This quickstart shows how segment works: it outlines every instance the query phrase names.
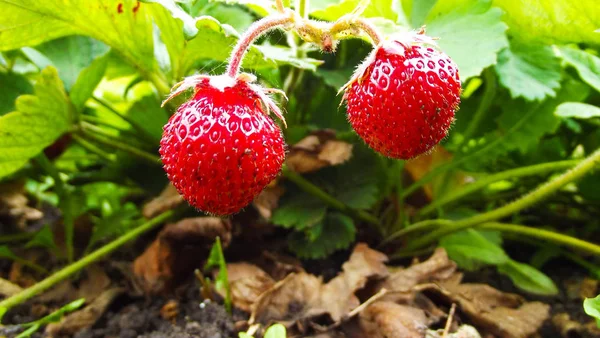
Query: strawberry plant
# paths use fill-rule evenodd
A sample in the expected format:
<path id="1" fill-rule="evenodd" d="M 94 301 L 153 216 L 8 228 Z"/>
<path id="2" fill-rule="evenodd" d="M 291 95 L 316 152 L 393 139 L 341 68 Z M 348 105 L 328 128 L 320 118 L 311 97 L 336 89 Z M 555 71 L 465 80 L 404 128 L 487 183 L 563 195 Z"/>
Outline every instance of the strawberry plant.
<path id="1" fill-rule="evenodd" d="M 41 1 L 0 1 L 0 213 L 2 257 L 29 270 L 36 282 L 0 302 L 1 314 L 64 281 L 164 223 L 191 217 L 220 217 L 233 239 L 203 232 L 222 239 L 223 248 L 250 247 L 241 240 L 248 234 L 280 244 L 279 249 L 306 261 L 329 259 L 360 241 L 378 248 L 394 261 L 425 255 L 441 246 L 460 268 L 475 273 L 492 268 L 526 294 L 557 295 L 562 287 L 552 273 L 554 264 L 573 264 L 593 278 L 600 278 L 600 172 L 600 15 L 595 1 L 585 0 L 572 7 L 567 1 L 461 0 L 413 1 L 409 0 L 245 1 L 171 0 Z M 207 266 L 218 266 L 227 282 L 226 264 L 219 241 L 219 255 Z M 33 251 L 47 253 L 50 263 L 26 259 Z M 166 186 L 178 193 L 150 204 Z M 588 299 L 585 309 L 593 315 L 594 303 Z M 269 228 L 266 235 L 256 230 L 257 224 Z M 230 308 L 229 283 L 226 300 Z"/>

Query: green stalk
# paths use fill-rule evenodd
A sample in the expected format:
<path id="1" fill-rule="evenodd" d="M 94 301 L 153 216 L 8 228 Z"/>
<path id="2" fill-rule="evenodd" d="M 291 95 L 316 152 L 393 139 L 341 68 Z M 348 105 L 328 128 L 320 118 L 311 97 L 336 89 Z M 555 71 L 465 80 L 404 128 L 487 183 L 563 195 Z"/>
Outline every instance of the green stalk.
<path id="1" fill-rule="evenodd" d="M 83 138 L 76 134 L 71 135 L 75 141 L 85 149 L 97 155 L 101 158 L 110 163 L 113 163 L 117 161 L 113 155 L 106 152 L 98 147 L 92 143 L 89 142 Z"/>
<path id="2" fill-rule="evenodd" d="M 589 253 L 600 256 L 600 245 L 589 242 L 573 237 L 559 233 L 542 229 L 519 225 L 494 222 L 484 223 L 477 227 L 478 228 L 489 230 L 495 230 L 503 232 L 513 233 L 519 235 L 523 235 L 536 238 L 557 244 L 569 247 Z"/>
<path id="3" fill-rule="evenodd" d="M 482 223 L 494 221 L 510 215 L 531 206 L 557 191 L 565 185 L 582 177 L 600 164 L 600 148 L 582 161 L 572 169 L 553 179 L 541 185 L 536 189 L 516 200 L 497 209 L 455 222 L 452 224 L 441 228 L 416 240 L 407 246 L 407 250 L 416 249 L 431 244 L 441 237 L 445 235 L 475 226 Z"/>
<path id="4" fill-rule="evenodd" d="M 4 235 L 0 236 L 0 243 L 10 243 L 19 242 L 23 241 L 28 240 L 34 237 L 36 233 L 34 232 L 22 232 L 20 233 Z"/>
<path id="5" fill-rule="evenodd" d="M 89 265 L 97 261 L 103 257 L 117 249 L 128 242 L 138 237 L 142 234 L 161 224 L 174 215 L 175 211 L 167 211 L 135 228 L 86 256 L 66 266 L 45 279 L 22 291 L 0 302 L 0 318 L 6 311 L 15 306 L 22 303 L 59 283 Z"/>
<path id="6" fill-rule="evenodd" d="M 465 186 L 462 188 L 439 199 L 435 200 L 431 203 L 417 212 L 417 216 L 424 216 L 449 203 L 454 202 L 466 196 L 482 189 L 495 182 L 509 179 L 536 175 L 571 168 L 577 164 L 582 160 L 567 160 L 563 161 L 551 162 L 513 169 L 490 175 Z"/>
<path id="7" fill-rule="evenodd" d="M 54 186 L 59 197 L 64 195 L 66 191 L 65 185 L 58 171 L 52 163 L 44 153 L 43 151 L 35 157 L 35 161 L 54 181 Z"/>
<path id="8" fill-rule="evenodd" d="M 333 208 L 357 218 L 369 224 L 374 226 L 374 227 L 380 235 L 384 233 L 378 218 L 364 211 L 353 209 L 318 187 L 300 175 L 294 172 L 285 166 L 282 170 L 283 176 L 294 183 L 304 191 L 320 199 Z"/>
<path id="9" fill-rule="evenodd" d="M 298 0 L 297 5 L 297 9 L 300 16 L 305 19 L 308 19 L 309 15 L 309 0 Z"/>
<path id="10" fill-rule="evenodd" d="M 83 136 L 91 140 L 110 147 L 127 152 L 154 165 L 159 165 L 161 160 L 158 156 L 136 148 L 130 145 L 124 143 L 120 141 L 107 138 L 93 133 L 86 129 L 80 129 Z"/>
<path id="11" fill-rule="evenodd" d="M 144 139 L 154 142 L 152 135 L 148 134 L 142 126 L 138 123 L 125 114 L 121 113 L 108 102 L 98 97 L 92 96 L 92 100 L 99 104 L 105 108 L 109 111 L 123 120 L 133 127 Z M 167 91 L 166 95 L 170 92 Z"/>
<path id="12" fill-rule="evenodd" d="M 453 224 L 453 222 L 449 220 L 437 219 L 431 220 L 425 220 L 411 225 L 394 233 L 383 240 L 379 245 L 382 246 L 391 242 L 399 238 L 404 237 L 410 234 L 417 232 L 433 229 L 437 228 L 441 226 L 447 226 Z"/>
<path id="13" fill-rule="evenodd" d="M 117 135 L 97 126 L 84 121 L 80 124 L 82 128 L 86 129 L 95 134 L 111 139 L 115 138 L 119 138 L 123 142 L 127 142 L 130 146 L 137 147 L 142 147 L 143 143 L 135 139 L 126 138 L 123 134 Z"/>

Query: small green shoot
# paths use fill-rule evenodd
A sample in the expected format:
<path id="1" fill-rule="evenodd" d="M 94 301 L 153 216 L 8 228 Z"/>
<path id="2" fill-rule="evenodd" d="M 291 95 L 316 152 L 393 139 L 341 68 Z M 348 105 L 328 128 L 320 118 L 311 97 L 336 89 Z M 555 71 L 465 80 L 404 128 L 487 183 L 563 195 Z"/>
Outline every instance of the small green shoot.
<path id="1" fill-rule="evenodd" d="M 215 281 L 215 287 L 217 290 L 224 291 L 225 295 L 226 295 L 224 301 L 227 312 L 231 314 L 232 312 L 232 303 L 225 258 L 223 254 L 220 238 L 217 236 L 215 243 L 212 248 L 207 261 L 204 267 L 205 271 L 209 270 L 213 268 L 218 267 L 219 271 Z"/>

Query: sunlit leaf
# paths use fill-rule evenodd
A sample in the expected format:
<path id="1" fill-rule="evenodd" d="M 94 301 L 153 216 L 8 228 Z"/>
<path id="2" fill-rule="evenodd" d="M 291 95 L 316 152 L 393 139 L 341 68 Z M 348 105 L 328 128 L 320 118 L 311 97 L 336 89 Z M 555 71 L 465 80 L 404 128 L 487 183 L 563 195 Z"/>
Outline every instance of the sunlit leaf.
<path id="1" fill-rule="evenodd" d="M 511 260 L 506 263 L 498 266 L 498 270 L 499 272 L 508 276 L 518 288 L 533 294 L 544 295 L 555 295 L 558 293 L 558 289 L 552 280 L 545 274 L 529 265 Z"/>

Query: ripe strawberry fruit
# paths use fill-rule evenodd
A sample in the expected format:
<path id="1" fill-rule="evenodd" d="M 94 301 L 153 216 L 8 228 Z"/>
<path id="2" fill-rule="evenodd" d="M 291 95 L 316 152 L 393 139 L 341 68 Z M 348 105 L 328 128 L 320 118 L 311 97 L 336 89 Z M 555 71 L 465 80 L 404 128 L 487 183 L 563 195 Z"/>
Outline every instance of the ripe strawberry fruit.
<path id="1" fill-rule="evenodd" d="M 456 64 L 446 55 L 437 48 L 432 40 L 423 35 L 416 34 L 387 40 L 381 43 L 358 69 L 353 78 L 344 88 L 349 121 L 357 133 L 370 147 L 388 157 L 402 159 L 409 159 L 428 151 L 445 137 L 452 122 L 460 100 L 461 85 Z"/>
<path id="2" fill-rule="evenodd" d="M 160 145 L 160 153 L 167 175 L 180 194 L 193 206 L 202 211 L 216 215 L 225 215 L 237 212 L 250 203 L 280 172 L 285 156 L 285 147 L 281 130 L 268 115 L 269 110 L 274 110 L 280 117 L 280 112 L 271 100 L 265 94 L 265 90 L 250 83 L 245 77 L 234 79 L 224 76 L 214 77 L 198 76 L 193 78 L 189 78 L 173 93 L 169 99 L 178 94 L 187 88 L 194 87 L 195 93 L 191 99 L 180 106 L 165 126 Z"/>

